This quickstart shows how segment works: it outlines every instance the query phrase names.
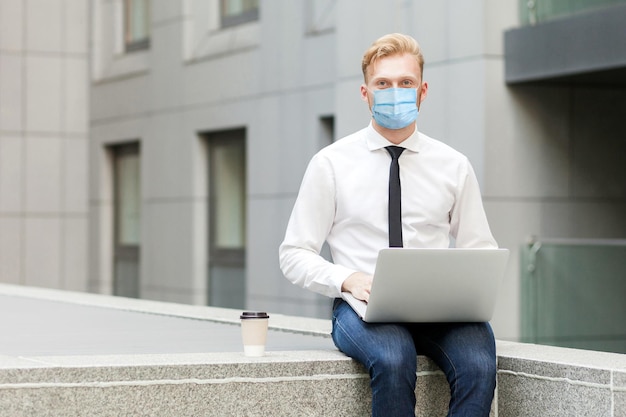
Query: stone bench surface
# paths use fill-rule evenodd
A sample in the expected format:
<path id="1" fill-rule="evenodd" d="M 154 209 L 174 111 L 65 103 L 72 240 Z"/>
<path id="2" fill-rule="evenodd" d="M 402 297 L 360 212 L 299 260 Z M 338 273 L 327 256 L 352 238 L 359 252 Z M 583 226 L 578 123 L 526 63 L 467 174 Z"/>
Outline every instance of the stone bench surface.
<path id="1" fill-rule="evenodd" d="M 239 329 L 239 311 L 7 285 L 0 284 L 0 416 L 43 416 L 187 415 L 228 416 L 368 416 L 370 404 L 369 378 L 363 367 L 336 350 L 329 336 L 329 321 L 271 314 L 267 356 L 249 359 L 242 354 Z M 626 417 L 626 355 L 498 341 L 498 386 L 491 416 L 583 416 Z M 418 359 L 417 416 L 445 416 L 449 392 L 444 376 L 428 358 Z"/>

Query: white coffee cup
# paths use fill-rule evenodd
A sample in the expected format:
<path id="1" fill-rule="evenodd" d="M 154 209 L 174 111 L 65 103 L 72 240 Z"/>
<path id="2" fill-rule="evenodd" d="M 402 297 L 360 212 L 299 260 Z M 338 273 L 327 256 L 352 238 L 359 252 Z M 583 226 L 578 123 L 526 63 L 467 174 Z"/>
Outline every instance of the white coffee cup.
<path id="1" fill-rule="evenodd" d="M 252 312 L 248 311 L 242 313 L 240 317 L 241 321 L 242 336 L 245 356 L 251 356 L 255 357 L 264 356 L 268 329 L 269 315 L 265 312 Z"/>

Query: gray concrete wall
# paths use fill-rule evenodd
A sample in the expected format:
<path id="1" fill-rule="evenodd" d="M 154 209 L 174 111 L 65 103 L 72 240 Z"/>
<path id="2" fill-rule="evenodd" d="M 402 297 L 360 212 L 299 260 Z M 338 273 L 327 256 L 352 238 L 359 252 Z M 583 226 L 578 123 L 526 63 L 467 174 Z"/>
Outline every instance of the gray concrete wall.
<path id="1" fill-rule="evenodd" d="M 96 0 L 89 4 L 76 0 L 35 1 L 1 0 L 0 11 L 0 281 L 108 293 L 112 292 L 112 164 L 106 146 L 139 139 L 142 147 L 142 214 L 141 297 L 197 304 L 206 304 L 208 251 L 207 159 L 201 132 L 246 127 L 248 161 L 247 306 L 307 316 L 328 317 L 328 301 L 290 285 L 279 272 L 276 253 L 307 161 L 322 146 L 320 117 L 334 115 L 336 138 L 364 127 L 370 116 L 359 96 L 361 53 L 377 36 L 394 31 L 408 32 L 421 42 L 426 56 L 425 78 L 431 86 L 419 120 L 420 129 L 468 154 L 481 181 L 486 209 L 497 241 L 513 251 L 493 322 L 498 338 L 515 340 L 520 334 L 519 247 L 531 235 L 549 238 L 623 238 L 626 234 L 626 181 L 620 158 L 624 153 L 624 89 L 583 86 L 505 86 L 504 77 L 503 31 L 518 24 L 517 1 L 384 2 L 372 0 L 263 1 L 259 22 L 217 31 L 217 0 L 153 1 L 151 50 L 123 55 L 118 34 L 121 0 Z"/>
<path id="2" fill-rule="evenodd" d="M 262 358 L 245 358 L 241 353 L 134 356 L 124 355 L 101 357 L 38 357 L 17 359 L 0 356 L 0 406 L 9 415 L 16 417 L 38 415 L 58 416 L 177 415 L 254 416 L 370 416 L 370 399 L 369 376 L 361 366 L 338 352 L 326 351 L 287 352 L 272 352 Z M 626 415 L 626 375 L 623 355 L 594 353 L 586 355 L 574 350 L 527 345 L 509 342 L 499 344 L 498 387 L 490 416 L 494 417 L 563 416 L 620 417 Z M 427 358 L 419 357 L 416 416 L 446 416 L 450 390 L 441 371 Z"/>
<path id="3" fill-rule="evenodd" d="M 92 180 L 91 185 L 92 231 L 91 289 L 106 292 L 111 285 L 110 248 L 112 213 L 111 196 L 111 165 L 104 146 L 138 138 L 142 146 L 142 173 L 143 223 L 141 271 L 141 297 L 202 304 L 206 302 L 208 250 L 207 245 L 208 171 L 203 133 L 241 127 L 246 127 L 248 164 L 247 279 L 249 305 L 307 315 L 328 315 L 328 300 L 299 290 L 287 282 L 278 271 L 277 251 L 301 177 L 308 160 L 320 147 L 320 117 L 334 114 L 335 35 L 332 31 L 321 34 L 308 34 L 302 2 L 266 3 L 261 21 L 215 34 L 198 29 L 210 24 L 204 21 L 200 11 L 207 7 L 217 6 L 217 2 L 188 2 L 175 7 L 168 3 L 154 3 L 152 46 L 142 63 L 128 63 L 135 69 L 121 75 L 106 62 L 113 46 L 101 45 L 104 64 L 95 67 L 92 100 Z M 104 3 L 99 11 L 105 37 L 115 12 Z"/>
<path id="4" fill-rule="evenodd" d="M 282 278 L 275 257 L 306 163 L 319 147 L 320 116 L 335 115 L 336 138 L 360 129 L 368 123 L 369 114 L 357 91 L 361 83 L 360 60 L 363 51 L 377 36 L 394 31 L 409 32 L 421 40 L 425 50 L 431 94 L 420 117 L 420 128 L 469 154 L 482 181 L 485 173 L 485 78 L 484 69 L 494 58 L 484 50 L 499 51 L 502 46 L 482 32 L 488 13 L 480 7 L 464 8 L 407 3 L 382 11 L 373 4 L 317 1 L 317 7 L 328 7 L 335 23 L 328 31 L 311 32 L 313 22 L 303 2 L 263 3 L 260 22 L 210 35 L 196 32 L 204 26 L 198 10 L 209 5 L 191 2 L 186 8 L 156 3 L 154 7 L 152 47 L 144 59 L 148 64 L 129 63 L 126 76 L 119 74 L 113 64 L 98 66 L 99 59 L 106 62 L 107 46 L 96 44 L 96 61 L 92 102 L 92 197 L 93 227 L 92 288 L 106 291 L 111 279 L 108 229 L 110 228 L 110 163 L 103 155 L 103 145 L 141 138 L 144 228 L 142 255 L 142 297 L 202 303 L 206 293 L 206 164 L 200 132 L 246 126 L 248 135 L 248 305 L 265 306 L 296 314 L 328 316 L 328 301 L 293 287 Z M 115 11 L 104 3 L 99 15 L 104 39 Z M 508 21 L 514 21 L 513 3 L 500 11 L 509 14 Z M 507 18 L 498 26 L 486 25 L 494 31 L 502 31 Z M 468 83 L 467 70 L 473 76 Z"/>
<path id="5" fill-rule="evenodd" d="M 532 235 L 553 238 L 573 237 L 598 238 L 624 237 L 626 227 L 623 217 L 626 182 L 618 160 L 624 150 L 623 91 L 576 87 L 507 87 L 504 81 L 503 30 L 518 25 L 517 1 L 396 2 L 382 9 L 380 1 L 263 1 L 259 22 L 220 31 L 210 17 L 218 2 L 193 0 L 185 2 L 154 2 L 152 49 L 132 57 L 116 55 L 110 39 L 115 15 L 114 2 L 100 1 L 94 9 L 94 57 L 91 108 L 91 228 L 90 289 L 102 292 L 111 291 L 111 237 L 110 164 L 103 146 L 137 138 L 142 144 L 143 229 L 141 292 L 145 298 L 203 304 L 207 298 L 207 162 L 201 133 L 239 127 L 247 128 L 248 175 L 247 306 L 293 314 L 328 317 L 328 301 L 290 285 L 279 272 L 276 253 L 307 162 L 320 146 L 320 116 L 334 115 L 336 138 L 366 126 L 370 116 L 359 96 L 361 53 L 377 36 L 394 31 L 408 32 L 421 42 L 426 57 L 425 80 L 429 82 L 429 95 L 420 115 L 418 128 L 468 154 L 479 177 L 492 229 L 501 246 L 511 248 L 512 255 L 493 322 L 498 338 L 515 340 L 519 336 L 520 306 L 518 248 Z M 329 12 L 324 19 L 313 17 L 326 7 Z"/>
<path id="6" fill-rule="evenodd" d="M 88 126 L 88 3 L 81 0 L 62 0 L 39 1 L 1 0 L 0 5 L 0 282 L 79 290 L 86 290 L 88 226 L 87 182 Z"/>

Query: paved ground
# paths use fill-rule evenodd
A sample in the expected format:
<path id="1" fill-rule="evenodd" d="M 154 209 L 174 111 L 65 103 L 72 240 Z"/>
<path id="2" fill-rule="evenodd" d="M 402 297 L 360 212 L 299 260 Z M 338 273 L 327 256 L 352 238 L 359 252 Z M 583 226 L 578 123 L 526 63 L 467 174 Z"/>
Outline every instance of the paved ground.
<path id="1" fill-rule="evenodd" d="M 219 323 L 206 320 L 145 313 L 102 307 L 90 306 L 11 295 L 0 295 L 0 355 L 15 356 L 109 355 L 116 354 L 154 354 L 220 352 L 242 352 L 240 327 L 236 325 Z M 300 350 L 335 349 L 331 338 L 269 330 L 267 350 L 285 351 Z"/>

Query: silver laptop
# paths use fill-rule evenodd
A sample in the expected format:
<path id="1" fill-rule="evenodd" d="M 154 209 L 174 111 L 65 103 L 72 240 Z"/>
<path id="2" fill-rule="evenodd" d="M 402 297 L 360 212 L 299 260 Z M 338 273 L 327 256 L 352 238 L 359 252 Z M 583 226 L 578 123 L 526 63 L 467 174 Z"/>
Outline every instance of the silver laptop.
<path id="1" fill-rule="evenodd" d="M 349 293 L 341 293 L 343 297 L 365 322 L 486 322 L 492 318 L 499 286 L 504 274 L 509 255 L 509 249 L 421 249 L 389 248 L 379 252 L 368 303 L 358 300 Z"/>

